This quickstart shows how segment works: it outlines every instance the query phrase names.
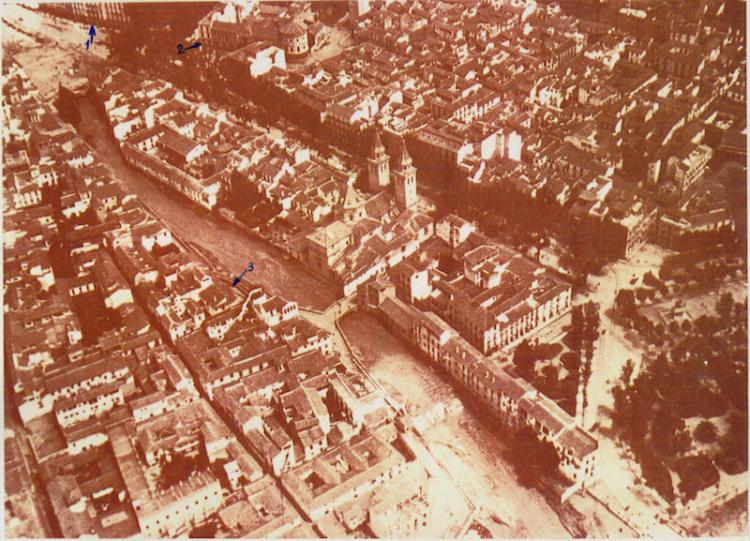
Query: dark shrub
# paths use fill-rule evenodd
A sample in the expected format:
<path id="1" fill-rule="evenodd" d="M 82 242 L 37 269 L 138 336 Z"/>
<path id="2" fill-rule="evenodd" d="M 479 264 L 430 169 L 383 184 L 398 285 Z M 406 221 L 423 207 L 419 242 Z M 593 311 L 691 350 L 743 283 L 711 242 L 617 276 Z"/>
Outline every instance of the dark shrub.
<path id="1" fill-rule="evenodd" d="M 573 352 L 566 352 L 561 355 L 561 361 L 564 367 L 573 373 L 579 369 L 581 362 L 580 354 Z"/>
<path id="2" fill-rule="evenodd" d="M 709 421 L 705 420 L 699 423 L 694 431 L 694 435 L 697 440 L 703 443 L 711 443 L 717 441 L 717 430 L 714 424 Z"/>
<path id="3" fill-rule="evenodd" d="M 676 461 L 675 466 L 675 470 L 680 478 L 679 488 L 687 500 L 693 499 L 699 491 L 704 489 L 719 482 L 720 475 L 713 463 L 706 455 L 699 455 L 697 456 L 685 457 Z"/>
<path id="4" fill-rule="evenodd" d="M 640 463 L 644 479 L 647 485 L 655 489 L 663 498 L 669 502 L 674 501 L 674 491 L 671 476 L 668 469 L 664 465 L 657 457 L 651 454 L 643 454 L 640 459 Z"/>

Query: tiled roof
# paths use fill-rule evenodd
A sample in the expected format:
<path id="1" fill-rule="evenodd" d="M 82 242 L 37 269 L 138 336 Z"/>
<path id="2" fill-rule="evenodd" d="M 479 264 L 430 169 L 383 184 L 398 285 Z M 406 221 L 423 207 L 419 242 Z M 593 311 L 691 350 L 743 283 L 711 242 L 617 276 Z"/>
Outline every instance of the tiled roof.
<path id="1" fill-rule="evenodd" d="M 199 144 L 171 129 L 165 129 L 163 134 L 159 139 L 159 143 L 167 148 L 180 155 L 185 157 Z"/>

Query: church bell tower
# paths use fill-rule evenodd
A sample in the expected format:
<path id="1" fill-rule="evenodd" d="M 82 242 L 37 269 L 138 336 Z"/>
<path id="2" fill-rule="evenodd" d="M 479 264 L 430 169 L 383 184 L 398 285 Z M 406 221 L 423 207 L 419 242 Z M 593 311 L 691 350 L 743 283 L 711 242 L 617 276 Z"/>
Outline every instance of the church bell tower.
<path id="1" fill-rule="evenodd" d="M 397 205 L 402 210 L 413 208 L 417 204 L 416 169 L 412 164 L 412 160 L 407 150 L 405 142 L 402 140 L 398 163 L 394 171 L 394 186 Z"/>
<path id="2" fill-rule="evenodd" d="M 378 131 L 376 130 L 372 149 L 371 156 L 367 158 L 367 168 L 369 191 L 376 193 L 386 189 L 390 183 L 389 163 L 389 159 L 382 142 Z"/>

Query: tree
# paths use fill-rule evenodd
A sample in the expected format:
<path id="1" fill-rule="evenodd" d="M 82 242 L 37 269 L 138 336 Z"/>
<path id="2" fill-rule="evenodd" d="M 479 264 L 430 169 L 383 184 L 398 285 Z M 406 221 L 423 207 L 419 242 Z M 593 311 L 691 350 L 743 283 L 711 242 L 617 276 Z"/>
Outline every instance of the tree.
<path id="1" fill-rule="evenodd" d="M 699 382 L 695 382 L 695 391 L 691 394 L 694 396 L 696 412 L 699 415 L 706 417 L 714 417 L 724 415 L 728 408 L 727 400 L 720 394 L 711 389 L 705 384 Z M 747 379 L 743 383 L 747 386 Z"/>
<path id="2" fill-rule="evenodd" d="M 566 377 L 559 381 L 556 394 L 553 398 L 560 398 L 559 404 L 566 412 L 572 416 L 575 416 L 576 400 L 576 395 L 578 388 L 578 376 L 574 373 L 569 373 Z"/>
<path id="3" fill-rule="evenodd" d="M 652 454 L 647 452 L 639 457 L 639 461 L 644 479 L 647 485 L 655 489 L 663 498 L 669 502 L 673 501 L 675 496 L 670 473 L 659 458 Z"/>
<path id="4" fill-rule="evenodd" d="M 566 336 L 566 342 L 572 351 L 580 351 L 581 349 L 583 333 L 584 321 L 583 309 L 582 305 L 574 305 L 571 311 L 571 321 L 570 328 Z"/>
<path id="5" fill-rule="evenodd" d="M 745 303 L 736 303 L 734 308 L 735 310 L 735 317 L 742 321 L 746 321 L 747 319 L 748 303 L 746 298 Z"/>
<path id="6" fill-rule="evenodd" d="M 190 457 L 177 452 L 171 460 L 165 460 L 163 456 L 160 461 L 161 469 L 157 482 L 163 490 L 188 478 L 194 472 L 204 468 L 208 465 L 207 458 L 203 452 L 196 457 Z"/>
<path id="7" fill-rule="evenodd" d="M 557 386 L 559 381 L 559 377 L 558 368 L 552 364 L 547 364 L 542 370 L 542 375 L 544 379 L 544 386 L 547 391 L 553 391 Z M 549 395 L 549 392 L 545 393 Z"/>
<path id="8" fill-rule="evenodd" d="M 589 302 L 584 305 L 584 330 L 583 337 L 585 341 L 591 344 L 598 338 L 600 325 L 599 305 L 590 300 Z"/>
<path id="9" fill-rule="evenodd" d="M 723 470 L 730 474 L 735 474 L 747 470 L 748 466 L 748 430 L 747 426 L 748 422 L 747 415 L 736 413 L 732 413 L 729 417 L 729 429 L 725 435 L 720 439 L 720 444 L 721 450 L 718 457 L 718 463 Z"/>
<path id="10" fill-rule="evenodd" d="M 747 423 L 747 414 L 742 414 L 734 412 L 728 417 L 729 427 L 728 435 L 736 438 L 745 445 L 742 446 L 747 447 L 748 436 Z"/>
<path id="11" fill-rule="evenodd" d="M 702 420 L 697 426 L 694 432 L 694 435 L 697 440 L 703 443 L 711 443 L 717 440 L 717 430 L 714 424 L 707 420 Z"/>
<path id="12" fill-rule="evenodd" d="M 694 498 L 700 490 L 704 489 L 719 482 L 721 476 L 713 463 L 705 454 L 695 456 L 685 457 L 676 461 L 674 468 L 680 479 L 679 487 L 686 500 L 690 500 Z"/>
<path id="13" fill-rule="evenodd" d="M 577 372 L 581 363 L 580 353 L 572 351 L 570 352 L 566 352 L 562 354 L 560 359 L 563 365 L 568 371 L 573 372 Z"/>
<path id="14" fill-rule="evenodd" d="M 666 353 L 662 352 L 652 361 L 650 368 L 649 366 L 648 372 L 660 388 L 668 385 L 667 379 L 671 373 L 671 367 Z"/>
<path id="15" fill-rule="evenodd" d="M 518 346 L 514 354 L 513 363 L 519 376 L 520 376 L 528 381 L 532 379 L 534 372 L 536 360 L 536 356 L 534 350 L 529 344 L 528 340 L 523 340 Z"/>
<path id="16" fill-rule="evenodd" d="M 618 312 L 627 317 L 632 317 L 635 313 L 635 296 L 633 291 L 629 289 L 621 289 L 617 294 L 615 300 L 615 307 Z"/>
<path id="17" fill-rule="evenodd" d="M 534 348 L 535 352 L 537 358 L 541 360 L 546 360 L 555 358 L 562 350 L 563 346 L 557 343 L 547 343 L 545 344 L 540 344 Z"/>
<path id="18" fill-rule="evenodd" d="M 557 476 L 559 472 L 559 457 L 553 445 L 549 442 L 540 440 L 530 427 L 526 426 L 517 432 L 514 438 L 514 455 L 518 458 L 514 462 L 519 481 L 526 486 L 530 486 L 544 478 Z"/>
<path id="19" fill-rule="evenodd" d="M 624 421 L 625 433 L 626 439 L 632 443 L 642 441 L 648 432 L 643 428 L 648 426 L 654 414 L 654 405 L 657 400 L 657 395 L 656 388 L 652 380 L 648 375 L 641 372 L 635 379 L 632 386 L 628 390 L 628 396 L 632 405 L 631 410 L 631 415 Z"/>
<path id="20" fill-rule="evenodd" d="M 238 213 L 244 212 L 265 200 L 258 192 L 255 187 L 246 176 L 235 170 L 230 176 L 230 188 L 227 201 L 227 207 Z"/>
<path id="21" fill-rule="evenodd" d="M 623 386 L 627 387 L 630 383 L 634 370 L 634 364 L 632 359 L 628 359 L 622 369 L 621 373 L 620 380 Z"/>
<path id="22" fill-rule="evenodd" d="M 57 109 L 62 119 L 70 124 L 71 124 L 77 127 L 81 120 L 80 112 L 73 93 L 61 86 L 59 86 L 58 93 L 58 99 L 53 104 Z"/>
<path id="23" fill-rule="evenodd" d="M 723 396 L 729 399 L 739 411 L 748 411 L 748 395 L 747 382 L 748 378 L 747 365 L 747 347 L 740 347 L 735 351 L 728 355 L 723 348 L 721 349 L 722 355 L 710 365 L 713 375 L 721 391 Z M 747 340 L 746 332 L 738 335 L 735 340 Z"/>
<path id="24" fill-rule="evenodd" d="M 583 305 L 574 305 L 571 310 L 571 327 L 576 328 L 582 328 L 583 324 Z"/>
<path id="25" fill-rule="evenodd" d="M 612 417 L 613 428 L 625 437 L 627 437 L 628 425 L 631 416 L 632 404 L 628 393 L 625 386 L 616 386 L 612 391 L 614 402 L 611 415 Z"/>
<path id="26" fill-rule="evenodd" d="M 582 344 L 585 361 L 581 364 L 580 371 L 580 375 L 583 387 L 583 405 L 584 409 L 588 403 L 587 390 L 588 381 L 591 373 L 594 350 L 594 344 L 599 335 L 599 327 L 600 321 L 598 304 L 590 301 L 583 306 L 583 321 Z"/>
<path id="27" fill-rule="evenodd" d="M 595 343 L 599 336 L 600 318 L 598 310 L 599 306 L 591 301 L 590 301 L 584 305 L 584 323 L 582 337 L 582 343 L 584 352 L 590 363 L 593 356 L 594 343 Z"/>
<path id="28" fill-rule="evenodd" d="M 704 335 L 710 335 L 718 331 L 720 327 L 718 320 L 714 318 L 704 315 L 700 315 L 695 321 L 695 326 L 698 332 Z"/>
<path id="29" fill-rule="evenodd" d="M 660 456 L 667 457 L 673 456 L 679 452 L 689 449 L 691 441 L 690 436 L 686 429 L 684 420 L 672 412 L 667 403 L 662 403 L 661 411 L 653 417 L 651 429 L 651 441 L 654 449 Z"/>
<path id="30" fill-rule="evenodd" d="M 649 295 L 648 292 L 651 291 L 645 288 L 638 288 L 635 293 L 635 295 L 639 302 L 643 303 L 644 302 L 648 299 Z"/>
<path id="31" fill-rule="evenodd" d="M 662 283 L 658 278 L 656 278 L 652 272 L 648 270 L 648 272 L 644 274 L 642 280 L 644 285 L 657 289 L 659 289 Z"/>

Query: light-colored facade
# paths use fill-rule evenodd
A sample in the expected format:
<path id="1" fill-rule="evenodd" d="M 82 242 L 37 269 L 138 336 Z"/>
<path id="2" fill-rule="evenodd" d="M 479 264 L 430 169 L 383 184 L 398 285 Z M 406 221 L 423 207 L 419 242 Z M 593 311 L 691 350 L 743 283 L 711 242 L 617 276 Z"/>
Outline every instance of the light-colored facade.
<path id="1" fill-rule="evenodd" d="M 415 312 L 412 340 L 428 357 L 441 366 L 490 408 L 509 429 L 516 430 L 525 425 L 531 427 L 540 439 L 551 442 L 558 453 L 561 472 L 576 485 L 581 486 L 593 482 L 597 475 L 596 465 L 598 443 L 588 433 L 576 426 L 575 420 L 552 401 L 523 380 L 511 376 L 503 370 L 492 366 L 491 362 L 465 340 L 458 336 L 453 329 L 434 314 L 429 312 L 424 314 Z"/>

